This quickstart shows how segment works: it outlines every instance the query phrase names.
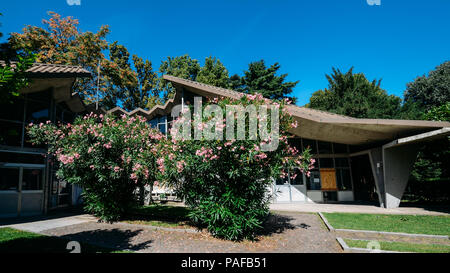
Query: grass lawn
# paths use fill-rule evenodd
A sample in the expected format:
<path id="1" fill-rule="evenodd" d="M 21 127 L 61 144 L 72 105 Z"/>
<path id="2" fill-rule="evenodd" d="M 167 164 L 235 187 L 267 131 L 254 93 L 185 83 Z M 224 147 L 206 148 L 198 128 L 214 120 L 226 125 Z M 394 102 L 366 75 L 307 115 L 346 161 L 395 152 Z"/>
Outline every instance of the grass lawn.
<path id="1" fill-rule="evenodd" d="M 56 237 L 47 236 L 30 232 L 22 231 L 11 228 L 0 228 L 0 253 L 36 253 L 40 252 L 47 253 L 68 253 L 72 250 L 66 250 L 67 244 L 70 240 Z M 117 251 L 110 249 L 95 246 L 88 244 L 81 243 L 81 253 L 117 253 L 123 251 Z"/>
<path id="2" fill-rule="evenodd" d="M 411 215 L 392 215 L 370 214 L 340 213 L 322 213 L 334 228 L 340 229 L 370 230 L 375 231 L 398 232 L 418 234 L 446 235 L 450 235 L 450 217 L 448 216 Z"/>
<path id="3" fill-rule="evenodd" d="M 128 223 L 149 225 L 161 227 L 178 228 L 182 228 L 188 226 L 188 217 L 189 209 L 185 207 L 165 205 L 155 204 L 154 205 L 144 206 L 136 209 L 129 214 L 123 221 Z"/>
<path id="4" fill-rule="evenodd" d="M 428 244 L 417 244 L 401 242 L 378 241 L 380 244 L 381 250 L 393 251 L 404 252 L 410 252 L 431 253 L 450 253 L 450 245 Z M 367 243 L 370 241 L 358 240 L 348 239 L 344 239 L 348 246 L 350 247 L 363 248 L 367 248 Z"/>

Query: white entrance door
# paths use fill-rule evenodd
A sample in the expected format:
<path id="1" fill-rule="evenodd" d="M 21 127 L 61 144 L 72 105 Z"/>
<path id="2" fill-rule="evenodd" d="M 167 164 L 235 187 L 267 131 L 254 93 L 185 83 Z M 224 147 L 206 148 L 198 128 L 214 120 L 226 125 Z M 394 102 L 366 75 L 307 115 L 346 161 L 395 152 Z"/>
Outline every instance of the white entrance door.
<path id="1" fill-rule="evenodd" d="M 279 178 L 275 181 L 274 190 L 274 194 L 275 202 L 290 202 L 291 198 L 290 186 L 288 178 L 282 179 L 283 178 Z"/>
<path id="2" fill-rule="evenodd" d="M 275 202 L 307 202 L 306 189 L 306 179 L 304 175 L 300 171 L 297 167 L 292 171 L 291 171 L 288 177 L 284 179 L 280 179 L 276 180 L 276 182 L 274 186 Z"/>
<path id="3" fill-rule="evenodd" d="M 291 197 L 291 202 L 305 202 L 307 201 L 306 192 L 306 177 L 300 172 L 299 168 L 295 168 L 291 173 L 290 175 Z"/>

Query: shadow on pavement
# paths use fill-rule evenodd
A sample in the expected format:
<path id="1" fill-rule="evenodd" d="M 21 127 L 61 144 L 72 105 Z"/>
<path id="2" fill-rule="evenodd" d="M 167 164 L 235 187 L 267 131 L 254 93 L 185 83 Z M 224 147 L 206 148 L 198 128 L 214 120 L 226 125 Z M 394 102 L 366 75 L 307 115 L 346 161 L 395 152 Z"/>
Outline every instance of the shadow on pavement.
<path id="1" fill-rule="evenodd" d="M 142 229 L 136 230 L 123 230 L 115 228 L 113 229 L 101 229 L 88 231 L 84 231 L 70 234 L 58 237 L 60 238 L 68 240 L 81 242 L 106 248 L 114 249 L 119 250 L 130 250 L 135 251 L 143 249 L 150 247 L 153 240 L 149 240 L 144 242 L 138 243 L 137 244 L 133 243 L 133 238 L 138 235 L 143 231 Z"/>

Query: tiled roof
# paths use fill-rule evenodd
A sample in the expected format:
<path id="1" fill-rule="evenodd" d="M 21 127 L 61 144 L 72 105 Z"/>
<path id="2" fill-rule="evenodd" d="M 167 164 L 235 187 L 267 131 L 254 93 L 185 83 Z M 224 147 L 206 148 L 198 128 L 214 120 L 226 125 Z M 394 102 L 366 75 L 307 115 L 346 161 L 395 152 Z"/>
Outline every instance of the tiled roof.
<path id="1" fill-rule="evenodd" d="M 31 77 L 47 76 L 48 77 L 87 77 L 91 76 L 91 73 L 85 69 L 79 66 L 66 65 L 54 64 L 34 63 L 32 67 L 27 70 Z M 0 66 L 4 66 L 5 62 L 0 59 Z M 13 67 L 15 62 L 12 62 Z"/>

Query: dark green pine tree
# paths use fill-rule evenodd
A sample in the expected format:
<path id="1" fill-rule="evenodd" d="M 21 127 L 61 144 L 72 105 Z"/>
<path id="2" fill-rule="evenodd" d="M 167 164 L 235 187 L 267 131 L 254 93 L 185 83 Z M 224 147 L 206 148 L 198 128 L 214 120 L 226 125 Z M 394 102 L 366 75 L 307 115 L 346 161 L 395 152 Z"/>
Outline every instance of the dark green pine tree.
<path id="1" fill-rule="evenodd" d="M 353 73 L 353 67 L 348 72 L 343 73 L 338 69 L 332 68 L 333 72 L 331 75 L 325 75 L 330 85 L 326 89 L 317 91 L 311 95 L 310 101 L 307 107 L 359 118 L 393 118 L 397 117 L 400 111 L 401 103 L 401 99 L 396 96 L 387 94 L 387 92 L 380 87 L 380 81 L 375 80 L 371 82 L 367 79 L 363 73 Z"/>
<path id="2" fill-rule="evenodd" d="M 228 71 L 225 67 L 220 61 L 220 60 L 215 57 L 209 57 L 205 58 L 205 63 L 199 71 L 197 76 L 196 81 L 199 82 L 211 85 L 218 87 L 227 88 L 229 87 L 229 80 Z"/>
<path id="3" fill-rule="evenodd" d="M 250 63 L 247 71 L 244 71 L 244 75 L 241 79 L 240 85 L 237 81 L 232 83 L 246 93 L 261 93 L 265 97 L 271 99 L 278 99 L 291 98 L 295 104 L 296 98 L 290 95 L 299 81 L 291 82 L 287 82 L 285 81 L 288 74 L 277 75 L 278 70 L 280 69 L 280 65 L 276 63 L 267 68 L 263 59 L 259 61 Z M 237 80 L 237 78 L 233 79 Z"/>

